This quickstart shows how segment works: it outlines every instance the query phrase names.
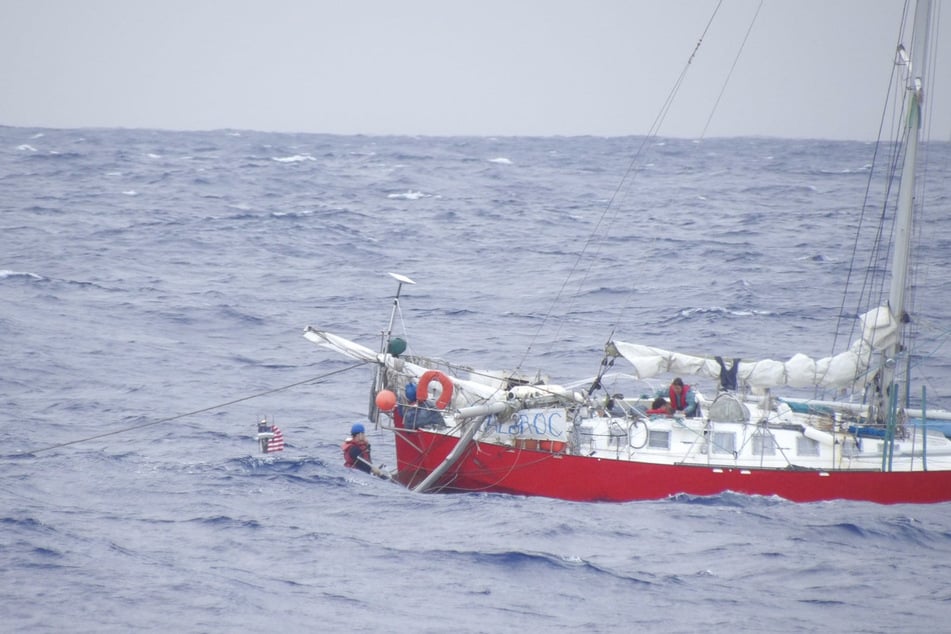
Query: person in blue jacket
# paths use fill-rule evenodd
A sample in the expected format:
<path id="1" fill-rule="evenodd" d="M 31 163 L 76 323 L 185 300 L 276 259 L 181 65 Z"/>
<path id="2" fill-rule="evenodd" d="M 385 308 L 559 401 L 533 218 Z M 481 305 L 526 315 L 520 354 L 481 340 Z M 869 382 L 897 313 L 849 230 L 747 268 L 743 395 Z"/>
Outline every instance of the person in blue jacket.
<path id="1" fill-rule="evenodd" d="M 399 406 L 402 417 L 403 426 L 407 429 L 432 428 L 445 427 L 445 422 L 440 412 L 436 409 L 434 404 L 430 401 L 417 402 L 416 384 L 409 383 L 405 388 L 405 392 L 408 404 Z"/>

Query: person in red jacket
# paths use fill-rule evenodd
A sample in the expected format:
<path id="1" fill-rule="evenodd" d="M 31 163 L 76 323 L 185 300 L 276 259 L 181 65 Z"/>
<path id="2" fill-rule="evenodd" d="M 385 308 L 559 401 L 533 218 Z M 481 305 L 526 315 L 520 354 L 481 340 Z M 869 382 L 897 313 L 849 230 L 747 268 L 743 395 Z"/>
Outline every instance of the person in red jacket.
<path id="1" fill-rule="evenodd" d="M 690 418 L 702 416 L 701 411 L 694 391 L 690 385 L 685 385 L 680 377 L 676 377 L 672 382 L 668 389 L 659 391 L 655 396 L 662 397 L 669 397 L 669 404 L 675 414 L 681 412 L 683 416 Z"/>
<path id="2" fill-rule="evenodd" d="M 663 397 L 656 397 L 651 405 L 651 408 L 646 411 L 646 414 L 650 416 L 669 416 L 675 413 L 673 409 Z"/>
<path id="3" fill-rule="evenodd" d="M 370 450 L 370 443 L 366 440 L 365 428 L 362 423 L 354 423 L 351 428 L 351 436 L 343 443 L 342 448 L 346 467 L 356 468 L 367 473 L 371 473 L 377 476 L 383 477 L 382 471 L 373 465 Z"/>

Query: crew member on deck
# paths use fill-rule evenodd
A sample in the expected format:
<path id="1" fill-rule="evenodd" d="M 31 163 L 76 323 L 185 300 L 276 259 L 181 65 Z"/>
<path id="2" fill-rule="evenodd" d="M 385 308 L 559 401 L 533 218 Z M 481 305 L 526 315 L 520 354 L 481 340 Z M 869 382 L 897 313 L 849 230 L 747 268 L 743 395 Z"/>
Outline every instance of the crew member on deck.
<path id="1" fill-rule="evenodd" d="M 663 397 L 656 397 L 651 405 L 651 408 L 646 411 L 646 414 L 650 416 L 669 416 L 673 414 L 674 410 Z"/>
<path id="2" fill-rule="evenodd" d="M 689 385 L 685 385 L 680 377 L 676 377 L 667 390 L 662 390 L 657 393 L 658 397 L 665 396 L 669 397 L 669 402 L 670 406 L 676 415 L 681 415 L 687 417 L 701 417 L 701 411 L 694 391 Z"/>
<path id="3" fill-rule="evenodd" d="M 442 416 L 433 403 L 427 400 L 417 401 L 417 386 L 411 383 L 406 386 L 405 391 L 408 402 L 406 406 L 399 405 L 399 413 L 402 418 L 403 426 L 407 429 L 432 428 L 440 428 L 445 427 L 445 422 Z"/>
<path id="4" fill-rule="evenodd" d="M 365 429 L 363 423 L 354 423 L 351 428 L 351 436 L 346 440 L 342 446 L 345 462 L 345 466 L 358 469 L 367 473 L 371 473 L 377 476 L 383 477 L 382 471 L 373 465 L 370 452 L 370 445 L 366 438 Z"/>

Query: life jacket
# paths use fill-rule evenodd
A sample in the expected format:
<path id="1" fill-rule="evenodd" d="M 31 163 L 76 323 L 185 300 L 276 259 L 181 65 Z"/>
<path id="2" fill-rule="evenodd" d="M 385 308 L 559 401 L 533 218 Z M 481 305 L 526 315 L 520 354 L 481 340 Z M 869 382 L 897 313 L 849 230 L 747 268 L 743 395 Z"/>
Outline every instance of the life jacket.
<path id="1" fill-rule="evenodd" d="M 372 465 L 370 453 L 370 444 L 367 442 L 356 442 L 351 436 L 343 443 L 342 448 L 346 467 L 353 467 L 357 459 L 351 457 L 350 450 L 353 446 L 360 447 L 361 451 L 360 456 Z"/>
<path id="2" fill-rule="evenodd" d="M 676 393 L 672 384 L 669 390 L 670 404 L 674 411 L 685 411 L 688 405 L 687 398 L 687 394 L 690 389 L 690 385 L 683 385 L 679 397 Z"/>

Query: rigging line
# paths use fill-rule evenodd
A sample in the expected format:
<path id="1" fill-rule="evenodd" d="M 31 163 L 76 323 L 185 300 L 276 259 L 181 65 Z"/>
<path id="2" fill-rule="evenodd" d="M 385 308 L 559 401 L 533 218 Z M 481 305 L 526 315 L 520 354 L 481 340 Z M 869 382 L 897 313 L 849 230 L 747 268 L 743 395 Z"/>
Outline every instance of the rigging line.
<path id="1" fill-rule="evenodd" d="M 157 420 L 139 424 L 116 430 L 53 445 L 26 452 L 22 455 L 33 455 L 55 449 L 116 435 L 172 421 L 186 417 L 230 406 L 242 402 L 272 394 L 310 383 L 320 383 L 329 377 L 363 366 L 367 362 L 360 362 L 338 370 L 280 387 L 243 397 L 227 402 Z"/>
<path id="2" fill-rule="evenodd" d="M 625 175 L 604 211 L 601 219 L 592 234 L 592 239 L 608 212 L 613 206 L 612 222 L 616 219 L 619 212 L 619 207 L 614 205 L 615 200 L 623 185 L 628 182 L 628 176 L 634 171 L 634 166 L 647 142 L 657 137 L 660 129 L 686 77 L 688 71 L 724 1 L 720 0 L 714 9 L 691 54 L 688 59 L 662 107 L 637 153 L 631 162 Z M 621 318 L 633 301 L 633 290 L 628 296 L 627 300 L 620 308 L 607 341 L 613 338 Z M 578 286 L 579 292 L 594 265 L 594 258 Z"/>
<path id="3" fill-rule="evenodd" d="M 557 293 L 542 321 L 517 365 L 515 369 L 520 370 L 539 337 L 544 324 L 548 322 L 555 308 L 559 303 L 573 275 L 580 267 L 580 263 L 604 225 L 609 212 L 613 210 L 612 220 L 616 218 L 618 210 L 615 204 L 625 185 L 630 183 L 631 175 L 650 141 L 656 137 L 663 122 L 705 37 L 722 5 L 723 0 L 719 0 L 684 66 L 649 129 L 631 160 L 625 172 L 604 208 L 593 229 L 585 241 L 561 287 Z M 591 262 L 578 284 L 577 296 L 589 276 L 596 258 L 592 258 Z M 611 338 L 620 320 L 620 315 L 612 328 Z M 561 327 L 560 323 L 552 339 L 556 339 Z M 599 251 L 595 250 L 595 257 Z"/>
<path id="4" fill-rule="evenodd" d="M 692 63 L 704 40 L 716 16 L 722 5 L 723 0 L 720 0 L 716 6 L 708 21 L 695 46 L 670 92 L 669 92 L 665 102 L 654 121 L 649 132 L 649 136 L 656 136 L 663 122 L 667 115 Z M 629 171 L 633 168 L 633 161 Z"/>
<path id="5" fill-rule="evenodd" d="M 883 289 L 886 279 L 879 271 L 879 264 L 888 254 L 884 239 L 884 230 L 891 197 L 903 153 L 905 130 L 905 87 L 906 79 L 903 75 L 908 73 L 907 64 L 896 63 L 885 95 L 891 95 L 892 104 L 885 100 L 873 157 L 872 170 L 867 181 L 859 227 L 857 231 L 845 289 L 842 298 L 843 308 L 847 296 L 858 250 L 860 237 L 859 229 L 863 226 L 870 198 L 869 194 L 876 172 L 884 172 L 879 178 L 884 185 L 883 198 L 877 221 L 877 231 L 875 238 L 867 252 L 866 269 L 856 303 L 857 315 L 872 309 L 872 304 L 881 305 Z M 891 115 L 891 122 L 888 128 L 897 134 L 888 138 L 889 157 L 885 162 L 885 169 L 875 170 L 881 164 L 878 155 L 883 143 L 883 133 L 889 112 Z M 905 24 L 909 9 L 906 3 L 896 42 L 896 52 L 905 38 Z M 857 320 L 852 320 L 849 337 L 853 338 L 858 327 Z M 878 297 L 874 296 L 877 281 Z M 840 321 L 844 314 L 844 310 L 840 310 Z"/>
<path id="6" fill-rule="evenodd" d="M 882 140 L 888 113 L 903 112 L 903 91 L 897 90 L 898 107 L 889 107 L 889 95 L 895 94 L 893 90 L 898 79 L 899 72 L 892 72 L 885 92 L 886 98 L 883 105 L 879 128 L 874 147 L 869 174 L 866 184 L 847 271 L 844 290 L 842 295 L 837 326 L 834 332 L 832 344 L 832 353 L 836 350 L 841 324 L 844 315 L 848 293 L 859 252 L 859 247 L 864 225 L 872 187 L 876 173 L 875 166 L 879 163 L 878 156 L 882 146 Z M 868 288 L 869 281 L 867 276 L 863 283 L 857 303 L 857 313 L 862 314 L 862 304 L 866 291 L 870 292 L 867 302 L 871 305 L 871 292 Z M 906 2 L 897 37 L 896 51 L 904 38 L 904 27 L 909 8 Z M 887 191 L 890 191 L 894 168 L 894 163 L 898 159 L 894 158 L 889 161 L 891 168 L 886 175 Z M 856 333 L 857 323 L 853 320 L 850 327 L 848 338 L 852 339 Z M 872 266 L 871 256 L 868 264 Z M 869 304 L 865 309 L 872 309 Z M 885 204 L 887 206 L 887 192 Z"/>
<path id="7" fill-rule="evenodd" d="M 924 54 L 928 60 L 927 77 L 923 77 L 924 85 L 923 107 L 924 117 L 920 124 L 923 143 L 919 150 L 920 168 L 916 180 L 915 205 L 918 209 L 917 215 L 922 221 L 915 224 L 914 238 L 916 249 L 920 249 L 925 240 L 923 235 L 926 218 L 926 211 L 928 188 L 931 183 L 929 171 L 931 166 L 932 144 L 934 92 L 933 88 L 936 84 L 937 71 L 939 60 L 939 49 L 941 17 L 941 3 L 937 2 L 931 7 L 932 15 L 929 37 L 929 49 Z M 921 318 L 916 315 L 918 307 L 918 290 L 923 288 L 931 273 L 931 267 L 919 259 L 911 265 L 910 275 L 912 279 L 909 285 L 909 300 L 910 312 L 916 316 L 909 326 L 909 337 L 912 342 L 908 346 L 913 353 L 916 348 L 914 344 L 921 329 Z"/>
<path id="8" fill-rule="evenodd" d="M 763 0 L 761 0 L 754 14 L 744 37 L 737 52 L 736 56 L 726 77 L 701 133 L 700 140 L 706 138 L 706 134 L 721 100 L 742 54 L 744 48 L 751 33 L 763 4 Z"/>

